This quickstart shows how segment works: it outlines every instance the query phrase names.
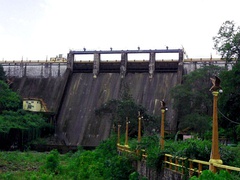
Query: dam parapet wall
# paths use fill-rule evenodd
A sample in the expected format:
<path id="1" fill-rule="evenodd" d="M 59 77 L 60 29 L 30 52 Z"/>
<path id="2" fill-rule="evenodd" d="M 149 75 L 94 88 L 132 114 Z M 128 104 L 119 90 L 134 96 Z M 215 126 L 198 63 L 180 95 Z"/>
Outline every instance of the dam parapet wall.
<path id="1" fill-rule="evenodd" d="M 0 61 L 1 66 L 2 65 L 7 77 L 19 77 L 17 78 L 26 77 L 31 77 L 38 78 L 42 77 L 46 78 L 51 77 L 58 77 L 63 76 L 67 68 L 67 62 L 60 62 L 40 61 L 26 61 L 28 62 L 20 61 Z"/>

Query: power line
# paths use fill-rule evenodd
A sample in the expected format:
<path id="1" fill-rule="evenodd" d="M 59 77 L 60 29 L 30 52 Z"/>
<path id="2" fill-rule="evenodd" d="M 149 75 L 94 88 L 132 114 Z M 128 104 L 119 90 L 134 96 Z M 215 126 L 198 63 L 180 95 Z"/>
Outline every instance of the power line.
<path id="1" fill-rule="evenodd" d="M 218 112 L 225 118 L 229 121 L 236 124 L 240 125 L 240 123 L 234 121 L 225 116 L 218 108 Z"/>

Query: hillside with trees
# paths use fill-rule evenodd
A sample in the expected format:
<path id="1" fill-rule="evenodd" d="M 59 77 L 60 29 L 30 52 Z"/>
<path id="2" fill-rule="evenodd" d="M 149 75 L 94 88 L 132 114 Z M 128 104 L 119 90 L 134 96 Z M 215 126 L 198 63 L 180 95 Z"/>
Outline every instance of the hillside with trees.
<path id="1" fill-rule="evenodd" d="M 25 111 L 22 108 L 22 99 L 17 93 L 12 91 L 9 86 L 6 82 L 6 77 L 4 72 L 2 66 L 0 66 L 0 122 L 0 138 L 1 140 L 0 145 L 0 149 L 9 150 L 18 149 L 22 150 L 28 148 L 30 142 L 35 139 L 44 135 L 44 136 L 52 131 L 53 127 L 48 123 L 46 117 L 42 116 L 44 115 Z"/>

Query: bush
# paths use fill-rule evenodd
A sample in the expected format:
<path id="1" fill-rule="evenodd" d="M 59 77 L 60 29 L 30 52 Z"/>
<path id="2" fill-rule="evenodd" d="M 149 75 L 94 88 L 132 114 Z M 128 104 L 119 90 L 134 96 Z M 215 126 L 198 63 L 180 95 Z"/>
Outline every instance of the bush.
<path id="1" fill-rule="evenodd" d="M 227 171 L 221 170 L 221 171 L 217 173 L 213 173 L 212 171 L 208 170 L 204 170 L 200 176 L 199 178 L 195 176 L 194 175 L 191 179 L 190 177 L 190 180 L 235 180 Z"/>
<path id="2" fill-rule="evenodd" d="M 59 165 L 59 154 L 57 150 L 52 150 L 48 156 L 47 157 L 45 167 L 44 165 L 45 170 L 53 173 L 57 173 L 57 172 Z"/>

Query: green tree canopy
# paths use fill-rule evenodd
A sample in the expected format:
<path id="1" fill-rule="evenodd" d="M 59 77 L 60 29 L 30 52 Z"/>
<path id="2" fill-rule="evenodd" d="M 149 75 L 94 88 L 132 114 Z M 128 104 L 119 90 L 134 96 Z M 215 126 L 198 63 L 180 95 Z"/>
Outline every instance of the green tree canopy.
<path id="1" fill-rule="evenodd" d="M 10 129 L 14 129 L 27 130 L 27 131 L 33 129 L 40 129 L 44 127 L 50 127 L 50 126 L 43 117 L 42 115 L 37 114 L 33 114 L 33 113 L 21 110 L 17 110 L 19 111 L 3 111 L 3 112 L 0 116 L 0 133 L 9 133 Z"/>
<path id="2" fill-rule="evenodd" d="M 21 104 L 21 99 L 19 95 L 11 90 L 8 86 L 4 81 L 0 80 L 0 113 L 4 110 L 16 110 L 20 108 Z"/>
<path id="3" fill-rule="evenodd" d="M 222 81 L 221 85 L 223 89 L 223 94 L 220 96 L 219 101 L 219 107 L 220 109 L 222 114 L 223 114 L 220 122 L 221 126 L 222 126 L 228 129 L 227 134 L 229 137 L 233 137 L 235 141 L 237 138 L 237 136 L 240 136 L 240 132 L 239 134 L 236 132 L 240 130 L 240 113 L 239 115 L 240 109 L 240 63 L 238 63 L 233 66 L 232 70 L 222 72 L 220 76 Z"/>
<path id="4" fill-rule="evenodd" d="M 122 126 L 121 130 L 125 132 L 126 118 L 127 118 L 130 123 L 129 128 L 129 136 L 133 137 L 137 135 L 138 129 L 138 117 L 139 111 L 142 118 L 142 130 L 143 130 L 145 134 L 151 134 L 153 129 L 159 129 L 159 124 L 157 118 L 160 118 L 159 117 L 148 114 L 147 111 L 142 105 L 136 104 L 130 92 L 129 88 L 127 84 L 123 84 L 123 89 L 121 93 L 121 99 L 117 100 L 118 99 L 113 99 L 103 104 L 100 108 L 96 109 L 95 113 L 100 118 L 104 118 L 103 116 L 107 114 L 110 116 L 113 123 L 116 128 L 118 124 Z"/>
<path id="5" fill-rule="evenodd" d="M 1 64 L 0 65 L 0 80 L 1 80 L 5 81 L 6 79 L 5 73 L 3 68 Z"/>
<path id="6" fill-rule="evenodd" d="M 222 58 L 226 58 L 227 61 L 231 61 L 233 58 L 237 58 L 238 61 L 240 61 L 240 27 L 237 27 L 236 29 L 234 21 L 225 21 L 220 28 L 218 32 L 217 36 L 213 37 L 214 45 L 214 49 L 215 49 L 221 54 Z"/>
<path id="7" fill-rule="evenodd" d="M 215 66 L 205 66 L 192 72 L 187 75 L 183 76 L 183 84 L 175 86 L 171 91 L 172 96 L 174 100 L 174 107 L 178 113 L 178 127 L 181 131 L 186 128 L 190 128 L 201 136 L 211 127 L 212 105 L 212 95 L 209 89 L 211 85 L 210 77 L 213 77 L 214 75 L 218 75 L 222 68 Z"/>
<path id="8" fill-rule="evenodd" d="M 22 148 L 27 142 L 32 140 L 40 136 L 41 134 L 40 132 L 45 129 L 45 130 L 51 132 L 52 126 L 46 122 L 46 118 L 42 115 L 22 110 L 21 103 L 22 101 L 20 95 L 10 89 L 8 84 L 7 84 L 2 80 L 0 80 L 0 139 L 2 140 L 0 143 L 0 148 L 7 149 L 13 144 L 17 144 L 18 148 Z"/>

